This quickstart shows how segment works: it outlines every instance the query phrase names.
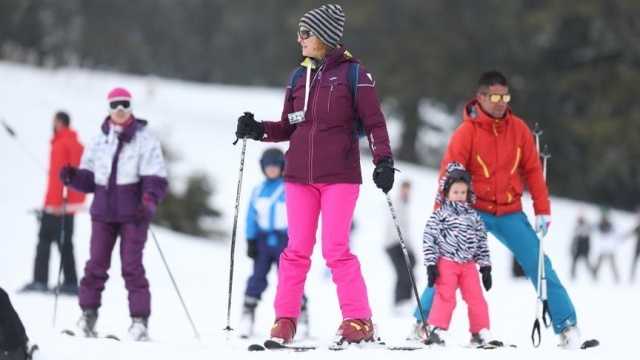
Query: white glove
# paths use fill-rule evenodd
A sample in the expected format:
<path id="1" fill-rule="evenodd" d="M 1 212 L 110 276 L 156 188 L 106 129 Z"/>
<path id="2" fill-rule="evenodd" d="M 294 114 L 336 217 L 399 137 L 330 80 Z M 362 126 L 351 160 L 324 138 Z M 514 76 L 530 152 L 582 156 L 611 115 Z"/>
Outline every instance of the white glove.
<path id="1" fill-rule="evenodd" d="M 551 222 L 551 216 L 549 215 L 536 215 L 535 222 L 535 228 L 534 228 L 536 232 L 537 233 L 541 232 L 543 237 L 546 236 L 549 227 Z"/>

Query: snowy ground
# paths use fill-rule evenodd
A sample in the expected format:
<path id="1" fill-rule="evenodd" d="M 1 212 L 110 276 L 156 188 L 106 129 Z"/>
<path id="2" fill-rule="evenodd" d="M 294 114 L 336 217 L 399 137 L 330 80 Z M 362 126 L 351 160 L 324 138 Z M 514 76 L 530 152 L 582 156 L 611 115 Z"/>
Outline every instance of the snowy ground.
<path id="1" fill-rule="evenodd" d="M 389 354 L 386 350 L 352 350 L 336 353 L 319 350 L 304 354 L 246 353 L 247 344 L 266 338 L 274 315 L 272 305 L 274 287 L 268 289 L 258 310 L 257 337 L 249 341 L 239 339 L 236 332 L 226 333 L 229 278 L 230 235 L 216 241 L 185 236 L 159 228 L 154 230 L 200 335 L 200 341 L 196 339 L 151 236 L 145 254 L 145 263 L 152 291 L 151 343 L 118 342 L 64 337 L 59 331 L 74 327 L 80 313 L 76 298 L 63 296 L 59 299 L 56 323 L 53 327 L 54 297 L 46 295 L 17 293 L 18 289 L 31 280 L 38 227 L 30 210 L 41 206 L 46 184 L 46 168 L 52 114 L 61 108 L 70 112 L 73 126 L 85 142 L 96 133 L 106 112 L 106 93 L 114 86 L 126 86 L 134 95 L 135 115 L 150 120 L 151 128 L 179 154 L 180 160 L 170 170 L 176 184 L 188 171 L 203 170 L 212 177 L 216 191 L 214 206 L 226 213 L 219 225 L 231 234 L 241 147 L 231 145 L 237 117 L 244 111 L 253 111 L 258 119 L 279 119 L 283 90 L 200 85 L 170 80 L 74 70 L 49 71 L 0 62 L 0 115 L 17 133 L 17 141 L 0 130 L 0 220 L 0 284 L 9 294 L 27 329 L 31 340 L 41 346 L 37 360 L 114 359 L 164 359 L 247 358 L 274 359 L 284 357 L 326 358 L 383 357 Z M 628 272 L 632 251 L 631 241 L 623 242 L 617 254 L 623 282 L 615 284 L 607 267 L 599 283 L 593 283 L 582 268 L 577 281 L 569 281 L 569 245 L 575 219 L 579 211 L 585 210 L 592 221 L 597 218 L 597 206 L 553 198 L 553 224 L 545 245 L 578 310 L 579 322 L 585 338 L 598 338 L 602 344 L 600 348 L 587 351 L 564 351 L 556 348 L 557 340 L 550 330 L 544 332 L 541 348 L 533 349 L 529 340 L 535 307 L 535 292 L 527 281 L 510 279 L 511 258 L 495 239 L 490 240 L 494 265 L 494 287 L 487 295 L 490 308 L 493 332 L 497 337 L 518 345 L 518 349 L 483 351 L 455 348 L 442 348 L 394 355 L 415 359 L 441 355 L 454 359 L 473 358 L 570 359 L 631 358 L 638 315 L 639 287 L 628 284 Z M 390 343 L 400 343 L 407 336 L 412 319 L 409 312 L 401 317 L 392 312 L 392 269 L 382 246 L 383 225 L 390 216 L 384 196 L 371 183 L 369 175 L 373 168 L 369 156 L 363 158 L 364 183 L 356 213 L 357 226 L 353 237 L 354 251 L 360 256 L 376 324 L 383 339 Z M 330 340 L 341 319 L 334 286 L 325 274 L 324 264 L 317 251 L 307 285 L 313 342 L 322 343 Z M 245 255 L 244 228 L 245 205 L 250 188 L 262 178 L 257 160 L 267 145 L 249 142 L 247 148 L 232 297 L 231 328 L 238 324 L 244 287 L 252 265 Z M 399 162 L 400 173 L 396 181 L 409 180 L 414 184 L 411 227 L 402 231 L 408 243 L 419 249 L 423 224 L 430 212 L 436 184 L 435 172 Z M 126 296 L 117 254 L 113 259 L 111 278 L 104 293 L 98 328 L 101 333 L 112 333 L 124 338 L 129 324 Z M 76 216 L 75 248 L 79 274 L 88 256 L 89 218 L 87 212 Z M 460 300 L 451 328 L 452 334 L 463 344 L 468 338 L 465 304 Z M 634 225 L 635 216 L 614 210 L 613 219 L 618 229 L 626 231 Z M 54 285 L 59 257 L 54 249 L 50 266 L 50 285 Z M 422 266 L 417 266 L 416 276 L 420 292 L 426 281 Z M 275 280 L 275 271 L 270 277 L 272 285 Z"/>

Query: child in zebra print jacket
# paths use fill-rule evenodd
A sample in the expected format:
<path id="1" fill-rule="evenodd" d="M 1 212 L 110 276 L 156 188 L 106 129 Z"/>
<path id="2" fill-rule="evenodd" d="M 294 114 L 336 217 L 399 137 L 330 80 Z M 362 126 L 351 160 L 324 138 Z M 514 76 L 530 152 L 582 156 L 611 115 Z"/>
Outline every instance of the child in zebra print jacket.
<path id="1" fill-rule="evenodd" d="M 472 344 L 481 345 L 493 340 L 489 332 L 490 326 L 487 303 L 483 295 L 476 267 L 476 262 L 482 274 L 482 283 L 487 292 L 491 287 L 491 265 L 486 230 L 480 217 L 470 205 L 475 201 L 475 195 L 471 187 L 471 176 L 461 164 L 453 162 L 447 165 L 447 171 L 440 181 L 440 187 L 437 199 L 440 206 L 431 216 L 426 225 L 423 236 L 424 261 L 427 268 L 429 287 L 436 286 L 434 301 L 427 322 L 433 328 L 429 342 L 444 344 L 446 335 L 456 303 L 456 290 L 459 286 L 463 298 L 468 306 L 471 337 Z"/>

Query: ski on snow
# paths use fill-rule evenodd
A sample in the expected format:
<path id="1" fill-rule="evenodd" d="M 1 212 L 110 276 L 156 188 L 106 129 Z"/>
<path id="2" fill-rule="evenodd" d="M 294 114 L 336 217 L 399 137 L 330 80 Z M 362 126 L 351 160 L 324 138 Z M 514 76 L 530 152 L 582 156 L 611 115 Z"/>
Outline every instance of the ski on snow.
<path id="1" fill-rule="evenodd" d="M 248 347 L 248 351 L 262 351 L 266 350 L 279 351 L 302 352 L 319 349 L 326 349 L 334 351 L 344 350 L 353 348 L 364 349 L 384 349 L 394 351 L 411 351 L 425 349 L 429 349 L 430 345 L 414 344 L 389 345 L 383 342 L 378 342 L 355 344 L 350 345 L 342 342 L 335 343 L 326 346 L 306 345 L 285 345 L 273 340 L 267 340 L 262 344 L 253 344 Z M 500 342 L 491 342 L 484 345 L 471 347 L 478 349 L 495 349 L 504 347 L 515 348 L 515 345 L 505 345 Z"/>
<path id="2" fill-rule="evenodd" d="M 119 341 L 121 340 L 116 336 L 111 334 L 106 334 L 108 335 L 94 337 L 97 338 L 108 339 L 112 340 Z M 76 336 L 75 332 L 74 332 L 71 330 L 62 330 L 62 334 L 70 336 Z"/>
<path id="3" fill-rule="evenodd" d="M 377 348 L 395 351 L 411 351 L 424 349 L 428 349 L 432 346 L 439 346 L 437 345 L 388 345 L 383 342 L 379 342 L 349 345 L 344 343 L 333 343 L 330 345 L 285 345 L 273 340 L 267 340 L 262 344 L 253 344 L 248 347 L 248 351 L 263 351 L 267 350 L 274 351 L 304 352 L 319 349 L 326 349 L 336 351 L 354 348 L 373 349 Z M 499 341 L 493 341 L 486 344 L 478 346 L 466 346 L 464 347 L 475 349 L 483 349 L 518 348 L 513 344 L 505 344 Z M 595 339 L 591 339 L 583 342 L 579 349 L 587 349 L 599 346 L 599 341 Z"/>
<path id="4" fill-rule="evenodd" d="M 349 345 L 342 342 L 338 342 L 327 345 L 285 345 L 273 340 L 267 340 L 262 344 L 253 344 L 248 347 L 248 351 L 262 351 L 266 350 L 277 351 L 302 352 L 319 349 L 326 349 L 334 351 L 338 351 L 353 348 L 363 348 L 367 349 L 372 348 L 377 348 L 400 351 L 411 351 L 426 348 L 420 345 L 414 346 L 413 345 L 407 346 L 400 345 L 396 346 L 387 345 L 382 342 L 375 342 Z"/>
<path id="5" fill-rule="evenodd" d="M 600 345 L 599 341 L 595 339 L 590 339 L 592 340 L 588 340 L 584 341 L 580 347 L 580 349 L 586 349 L 596 347 Z"/>

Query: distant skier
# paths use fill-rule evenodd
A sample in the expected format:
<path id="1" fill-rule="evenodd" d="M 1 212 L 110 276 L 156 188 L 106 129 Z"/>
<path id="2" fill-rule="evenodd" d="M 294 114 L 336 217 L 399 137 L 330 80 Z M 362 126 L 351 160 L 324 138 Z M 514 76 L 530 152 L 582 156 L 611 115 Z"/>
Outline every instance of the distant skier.
<path id="1" fill-rule="evenodd" d="M 469 206 L 476 200 L 471 184 L 471 176 L 460 164 L 453 162 L 447 165 L 445 174 L 440 181 L 440 190 L 436 199 L 442 206 L 433 212 L 426 225 L 423 238 L 424 260 L 427 270 L 429 287 L 436 285 L 435 296 L 427 322 L 433 329 L 429 338 L 430 343 L 440 344 L 444 345 L 448 340 L 447 332 L 456 303 L 456 292 L 459 288 L 468 308 L 471 337 L 471 345 L 484 345 L 494 340 L 490 331 L 489 311 L 480 286 L 477 265 L 482 276 L 482 283 L 486 291 L 490 290 L 492 285 L 490 256 L 484 224 L 474 209 Z"/>
<path id="2" fill-rule="evenodd" d="M 635 236 L 636 243 L 635 250 L 632 261 L 630 277 L 630 282 L 634 284 L 636 277 L 636 270 L 638 261 L 640 258 L 640 206 L 637 211 L 637 224 L 631 232 L 630 236 Z"/>
<path id="3" fill-rule="evenodd" d="M 576 270 L 577 264 L 580 259 L 583 259 L 588 269 L 591 276 L 593 276 L 593 267 L 592 267 L 589 259 L 591 235 L 592 230 L 591 226 L 587 221 L 584 214 L 580 214 L 578 218 L 571 247 L 572 258 L 571 275 L 572 280 L 576 278 Z"/>
<path id="4" fill-rule="evenodd" d="M 593 270 L 594 274 L 594 279 L 598 280 L 602 264 L 606 261 L 610 263 L 615 283 L 619 282 L 619 275 L 615 256 L 618 248 L 621 242 L 621 239 L 612 222 L 610 216 L 610 209 L 602 207 L 600 219 L 596 226 L 596 231 L 594 233 L 597 257 Z"/>
<path id="5" fill-rule="evenodd" d="M 411 275 L 408 270 L 403 248 L 399 240 L 395 222 L 391 216 L 387 216 L 386 229 L 384 236 L 384 249 L 392 263 L 396 276 L 394 291 L 394 305 L 393 310 L 396 315 L 403 315 L 415 307 L 415 301 L 412 290 Z M 394 201 L 394 209 L 396 213 L 396 220 L 400 228 L 403 232 L 403 239 L 406 245 L 411 243 L 411 233 L 409 230 L 409 222 L 410 214 L 409 205 L 411 190 L 411 183 L 408 181 L 404 181 L 401 186 L 397 197 Z M 412 271 L 416 262 L 413 251 L 409 245 L 406 248 Z"/>
<path id="6" fill-rule="evenodd" d="M 51 143 L 47 190 L 40 222 L 33 277 L 33 281 L 23 287 L 21 292 L 47 292 L 49 288 L 49 262 L 52 241 L 56 243 L 61 255 L 64 280 L 60 286 L 59 293 L 71 295 L 77 295 L 78 291 L 77 276 L 73 244 L 74 216 L 77 211 L 82 208 L 86 195 L 72 190 L 67 191 L 67 198 L 63 199 L 63 184 L 60 180 L 58 175 L 62 167 L 67 165 L 78 166 L 84 149 L 78 138 L 76 133 L 70 126 L 70 118 L 68 114 L 62 111 L 56 113 L 53 120 L 53 136 Z M 64 242 L 61 238 L 61 229 L 64 215 Z M 63 203 L 66 199 L 65 211 L 63 214 Z"/>
<path id="7" fill-rule="evenodd" d="M 122 88 L 116 88 L 108 94 L 109 115 L 101 124 L 101 133 L 90 142 L 85 151 L 79 168 L 68 166 L 61 169 L 60 176 L 61 180 L 75 190 L 95 194 L 91 207 L 92 229 L 90 248 L 90 258 L 86 264 L 79 291 L 79 304 L 82 310 L 82 316 L 78 323 L 78 328 L 84 336 L 91 337 L 97 336 L 95 327 L 101 302 L 101 295 L 108 277 L 107 272 L 111 263 L 111 256 L 116 240 L 120 237 L 120 252 L 123 276 L 128 293 L 129 311 L 133 322 L 128 332 L 132 339 L 138 341 L 148 340 L 148 319 L 151 312 L 149 286 L 142 260 L 143 251 L 147 238 L 147 232 L 157 206 L 162 199 L 168 186 L 166 170 L 159 140 L 147 128 L 147 121 L 134 118 L 132 114 L 132 98 L 130 93 Z"/>
<path id="8" fill-rule="evenodd" d="M 247 338 L 253 335 L 255 316 L 255 311 L 263 293 L 268 286 L 267 277 L 274 263 L 278 266 L 280 257 L 288 242 L 287 229 L 287 218 L 285 202 L 284 181 L 282 176 L 285 166 L 285 160 L 283 152 L 275 147 L 265 150 L 260 160 L 261 168 L 266 178 L 262 183 L 254 188 L 250 201 L 247 214 L 246 234 L 248 250 L 247 255 L 254 260 L 253 274 L 248 280 L 245 296 L 240 331 L 241 337 Z M 298 320 L 298 333 L 308 336 L 308 318 L 306 297 L 303 297 L 302 307 Z"/>

